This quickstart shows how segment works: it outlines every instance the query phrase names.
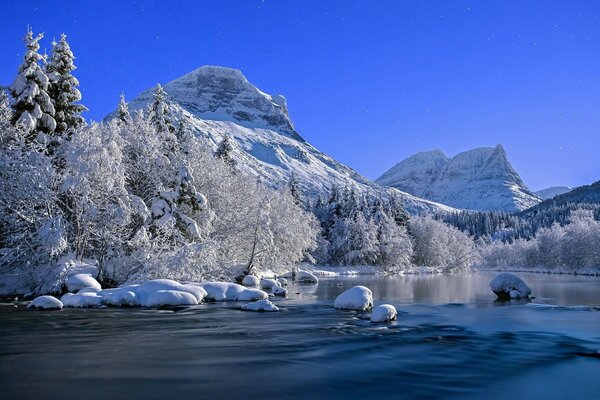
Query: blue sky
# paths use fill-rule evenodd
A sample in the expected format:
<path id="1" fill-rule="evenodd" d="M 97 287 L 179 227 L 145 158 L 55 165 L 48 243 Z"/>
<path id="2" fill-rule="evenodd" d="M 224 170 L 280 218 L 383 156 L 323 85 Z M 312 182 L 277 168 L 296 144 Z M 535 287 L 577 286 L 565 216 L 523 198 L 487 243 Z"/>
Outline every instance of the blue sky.
<path id="1" fill-rule="evenodd" d="M 532 190 L 554 185 L 581 185 L 600 179 L 600 2 L 596 1 L 261 1 L 4 1 L 0 2 L 2 53 L 0 60 L 0 84 L 7 85 L 14 79 L 23 51 L 21 39 L 28 24 L 46 35 L 41 47 L 49 50 L 51 39 L 65 31 L 76 56 L 84 102 L 90 109 L 87 118 L 100 119 L 114 108 L 122 90 L 130 99 L 157 82 L 165 83 L 207 63 L 238 68 L 264 92 L 284 94 L 297 129 L 309 142 L 372 179 L 414 152 L 438 148 L 450 156 L 473 147 L 503 144 L 515 168 Z"/>

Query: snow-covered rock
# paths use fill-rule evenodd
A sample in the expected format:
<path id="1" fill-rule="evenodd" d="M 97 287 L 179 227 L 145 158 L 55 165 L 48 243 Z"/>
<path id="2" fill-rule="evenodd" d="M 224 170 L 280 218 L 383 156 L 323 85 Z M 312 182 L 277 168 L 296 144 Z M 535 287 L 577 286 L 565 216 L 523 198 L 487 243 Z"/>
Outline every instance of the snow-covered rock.
<path id="1" fill-rule="evenodd" d="M 266 289 L 272 289 L 272 288 L 280 286 L 279 282 L 277 280 L 273 279 L 261 279 L 260 284 L 261 288 Z"/>
<path id="2" fill-rule="evenodd" d="M 190 131 L 209 140 L 215 149 L 225 137 L 229 137 L 232 147 L 232 156 L 236 162 L 237 168 L 254 175 L 260 176 L 262 181 L 271 186 L 280 187 L 287 185 L 291 176 L 295 177 L 302 192 L 312 196 L 328 193 L 333 186 L 354 186 L 359 192 L 374 191 L 384 196 L 396 196 L 403 202 L 408 212 L 414 213 L 447 211 L 451 208 L 398 191 L 385 188 L 375 184 L 352 169 L 320 151 L 305 141 L 295 129 L 289 115 L 284 96 L 264 93 L 246 79 L 242 72 L 236 69 L 214 66 L 204 66 L 163 85 L 167 94 L 171 116 L 175 122 L 185 122 Z M 129 103 L 129 110 L 144 110 L 153 99 L 154 87 L 145 91 Z M 118 114 L 114 111 L 106 119 L 115 118 Z"/>
<path id="3" fill-rule="evenodd" d="M 198 304 L 198 300 L 192 293 L 175 290 L 157 290 L 148 293 L 144 301 L 143 305 L 147 307 L 172 306 L 175 305 L 194 305 Z"/>
<path id="4" fill-rule="evenodd" d="M 373 309 L 371 316 L 371 322 L 384 322 L 391 321 L 395 320 L 397 316 L 397 312 L 396 308 L 392 305 L 388 304 L 383 304 Z"/>
<path id="5" fill-rule="evenodd" d="M 154 280 L 147 281 L 139 285 L 130 285 L 129 289 L 133 291 L 140 300 L 140 304 L 146 306 L 148 303 L 148 298 L 154 293 L 160 290 L 171 291 L 186 292 L 192 295 L 196 299 L 197 303 L 201 302 L 208 294 L 204 288 L 196 284 L 183 284 L 173 280 L 165 279 L 156 279 Z"/>
<path id="6" fill-rule="evenodd" d="M 540 202 L 540 198 L 530 191 L 510 163 L 504 149 L 500 144 L 495 147 L 483 147 L 461 153 L 452 158 L 448 158 L 439 150 L 418 153 L 397 164 L 378 178 L 375 182 L 401 190 L 416 196 L 457 208 L 479 210 L 521 211 Z"/>
<path id="7" fill-rule="evenodd" d="M 246 275 L 242 281 L 242 285 L 247 286 L 257 286 L 259 285 L 261 280 L 257 277 L 253 275 Z"/>
<path id="8" fill-rule="evenodd" d="M 278 278 L 277 279 L 278 283 L 279 281 L 280 286 L 287 286 L 288 284 L 288 283 L 287 279 L 283 278 L 284 277 L 280 277 Z"/>
<path id="9" fill-rule="evenodd" d="M 490 282 L 490 287 L 495 294 L 501 299 L 518 298 L 525 298 L 531 295 L 532 291 L 528 285 L 521 279 L 515 275 L 510 273 L 501 273 Z"/>
<path id="10" fill-rule="evenodd" d="M 65 307 L 85 308 L 88 307 L 98 307 L 102 305 L 102 301 L 103 297 L 97 293 L 93 292 L 85 292 L 83 293 L 67 293 L 61 297 L 61 301 Z"/>
<path id="11" fill-rule="evenodd" d="M 245 304 L 241 307 L 242 310 L 247 311 L 263 311 L 270 312 L 279 311 L 278 307 L 268 300 L 259 300 L 261 301 L 256 301 L 251 303 Z"/>
<path id="12" fill-rule="evenodd" d="M 76 292 L 79 293 L 84 293 L 86 292 L 97 293 L 101 291 L 101 289 L 97 287 L 86 287 Z"/>
<path id="13" fill-rule="evenodd" d="M 318 283 L 319 281 L 317 277 L 313 274 L 311 272 L 305 271 L 298 271 L 295 278 L 297 282 L 302 283 Z"/>
<path id="14" fill-rule="evenodd" d="M 118 288 L 108 289 L 103 290 L 98 294 L 102 296 L 102 304 L 109 306 L 114 306 L 118 307 L 127 306 L 141 306 L 140 301 L 135 292 L 135 287 L 132 288 L 128 287 L 122 287 Z"/>
<path id="15" fill-rule="evenodd" d="M 75 292 L 85 288 L 92 288 L 100 290 L 101 286 L 96 279 L 91 276 L 93 275 L 83 273 L 79 274 L 72 275 L 67 278 L 66 284 L 68 292 Z"/>
<path id="16" fill-rule="evenodd" d="M 335 300 L 334 307 L 338 309 L 353 310 L 358 310 L 362 311 L 371 309 L 373 305 L 373 298 L 371 290 L 363 286 L 356 286 L 339 295 Z"/>
<path id="17" fill-rule="evenodd" d="M 249 288 L 243 286 L 238 284 L 225 282 L 205 282 L 196 284 L 207 292 L 207 299 L 217 301 L 248 301 L 263 300 L 268 298 L 268 294 L 262 290 Z"/>
<path id="18" fill-rule="evenodd" d="M 58 299 L 52 296 L 44 295 L 45 296 L 40 296 L 34 299 L 28 306 L 28 308 L 31 308 L 43 310 L 59 310 L 63 308 L 63 303 Z"/>
<path id="19" fill-rule="evenodd" d="M 287 296 L 288 290 L 280 286 L 274 286 L 271 288 L 273 295 L 277 296 L 281 296 L 283 297 Z"/>

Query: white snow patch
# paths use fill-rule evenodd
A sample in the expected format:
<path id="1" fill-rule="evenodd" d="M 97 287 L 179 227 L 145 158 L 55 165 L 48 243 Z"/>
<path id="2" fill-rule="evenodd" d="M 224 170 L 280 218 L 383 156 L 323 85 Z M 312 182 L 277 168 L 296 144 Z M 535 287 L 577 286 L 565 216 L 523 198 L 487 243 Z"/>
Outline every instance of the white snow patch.
<path id="1" fill-rule="evenodd" d="M 335 300 L 334 307 L 338 309 L 365 311 L 373 307 L 373 298 L 371 290 L 363 286 L 356 286 L 339 295 Z"/>
<path id="2" fill-rule="evenodd" d="M 43 310 L 59 310 L 63 308 L 63 303 L 58 299 L 52 296 L 44 295 L 45 296 L 40 296 L 34 299 L 28 306 L 28 308 L 33 308 Z"/>
<path id="3" fill-rule="evenodd" d="M 287 296 L 288 290 L 280 286 L 274 286 L 273 288 L 272 286 L 272 291 L 273 295 L 277 296 L 281 296 L 283 297 Z"/>
<path id="4" fill-rule="evenodd" d="M 241 307 L 242 310 L 247 311 L 263 311 L 270 312 L 279 311 L 278 307 L 268 300 L 259 300 L 261 301 L 256 301 L 251 303 L 245 304 Z"/>
<path id="5" fill-rule="evenodd" d="M 384 322 L 391 321 L 395 320 L 397 316 L 397 312 L 396 308 L 392 305 L 388 304 L 384 304 L 379 306 L 374 309 L 371 315 L 371 322 Z"/>

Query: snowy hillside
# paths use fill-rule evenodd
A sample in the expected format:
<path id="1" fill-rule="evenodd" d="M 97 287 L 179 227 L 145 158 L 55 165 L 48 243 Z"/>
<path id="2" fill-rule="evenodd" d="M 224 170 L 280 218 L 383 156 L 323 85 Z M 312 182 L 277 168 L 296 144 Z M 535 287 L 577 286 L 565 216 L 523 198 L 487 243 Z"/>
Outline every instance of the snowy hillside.
<path id="1" fill-rule="evenodd" d="M 293 175 L 303 191 L 311 195 L 328 192 L 335 185 L 341 186 L 354 185 L 361 191 L 376 191 L 382 194 L 400 196 L 409 213 L 451 211 L 451 208 L 398 191 L 381 187 L 307 143 L 296 131 L 289 117 L 285 98 L 280 95 L 270 95 L 262 92 L 247 80 L 240 70 L 214 66 L 203 66 L 164 85 L 171 107 L 173 118 L 178 121 L 183 121 L 196 135 L 205 137 L 216 148 L 226 135 L 230 137 L 233 147 L 233 156 L 238 168 L 260 177 L 262 181 L 274 186 L 284 186 Z M 131 110 L 144 109 L 151 100 L 153 88 L 149 88 L 128 104 Z"/>
<path id="2" fill-rule="evenodd" d="M 393 187 L 417 196 L 458 208 L 477 210 L 491 210 L 518 211 L 531 207 L 541 200 L 527 188 L 508 160 L 504 149 L 500 144 L 495 147 L 478 148 L 461 153 L 452 158 L 448 158 L 440 150 L 418 153 L 399 163 L 386 172 L 374 182 Z"/>
<path id="3" fill-rule="evenodd" d="M 541 190 L 535 192 L 535 194 L 543 200 L 551 199 L 552 198 L 558 195 L 560 195 L 568 192 L 572 190 L 572 188 L 568 187 L 558 186 L 554 186 L 556 187 L 551 187 Z"/>

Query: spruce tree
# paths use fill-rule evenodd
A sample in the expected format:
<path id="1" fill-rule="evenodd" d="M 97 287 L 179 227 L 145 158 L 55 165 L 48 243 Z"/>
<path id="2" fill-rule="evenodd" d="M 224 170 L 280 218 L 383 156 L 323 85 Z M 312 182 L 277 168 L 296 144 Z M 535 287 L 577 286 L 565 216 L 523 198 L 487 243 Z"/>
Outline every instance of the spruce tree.
<path id="1" fill-rule="evenodd" d="M 71 74 L 76 68 L 73 62 L 74 56 L 66 39 L 66 35 L 62 33 L 59 42 L 52 42 L 52 55 L 46 69 L 50 81 L 49 88 L 49 94 L 55 109 L 56 130 L 55 131 L 57 136 L 66 133 L 69 138 L 72 134 L 72 132 L 83 125 L 85 121 L 81 114 L 88 109 L 84 106 L 76 103 L 80 101 L 82 96 L 78 88 L 80 82 Z"/>
<path id="2" fill-rule="evenodd" d="M 0 90 L 0 126 L 4 127 L 4 124 L 9 123 L 12 118 L 12 112 L 7 94 L 4 90 Z"/>
<path id="3" fill-rule="evenodd" d="M 54 118 L 55 110 L 48 92 L 49 79 L 39 63 L 45 61 L 45 57 L 39 54 L 39 41 L 43 38 L 43 34 L 39 34 L 34 39 L 32 30 L 29 28 L 24 38 L 26 49 L 23 62 L 19 68 L 19 72 L 15 80 L 9 89 L 14 100 L 13 109 L 12 123 L 25 131 L 27 140 L 31 141 L 35 139 L 38 133 L 50 134 L 56 129 L 56 122 Z"/>
<path id="4" fill-rule="evenodd" d="M 164 132 L 175 133 L 175 128 L 170 120 L 169 111 L 169 107 L 166 101 L 166 93 L 160 84 L 157 84 L 154 94 L 154 98 L 153 102 L 149 104 L 148 111 L 148 116 L 151 124 L 156 128 L 158 132 Z"/>
<path id="5" fill-rule="evenodd" d="M 233 147 L 231 143 L 228 135 L 225 135 L 223 139 L 219 144 L 215 152 L 215 157 L 222 160 L 227 164 L 233 167 L 235 164 L 235 160 L 232 158 L 231 154 L 233 150 Z"/>
<path id="6" fill-rule="evenodd" d="M 125 100 L 125 96 L 122 92 L 120 99 L 117 112 L 117 117 L 116 119 L 118 124 L 127 125 L 128 125 L 132 122 L 132 118 L 130 113 L 129 110 L 128 105 Z"/>

